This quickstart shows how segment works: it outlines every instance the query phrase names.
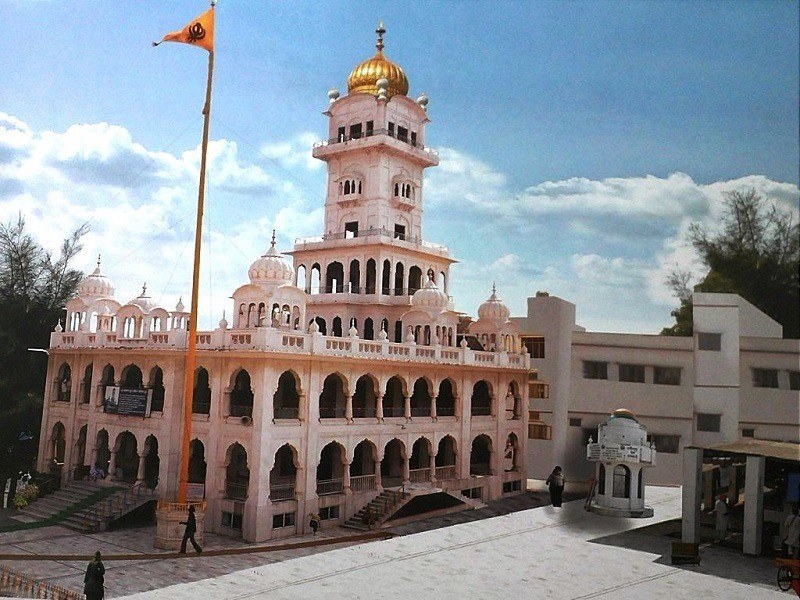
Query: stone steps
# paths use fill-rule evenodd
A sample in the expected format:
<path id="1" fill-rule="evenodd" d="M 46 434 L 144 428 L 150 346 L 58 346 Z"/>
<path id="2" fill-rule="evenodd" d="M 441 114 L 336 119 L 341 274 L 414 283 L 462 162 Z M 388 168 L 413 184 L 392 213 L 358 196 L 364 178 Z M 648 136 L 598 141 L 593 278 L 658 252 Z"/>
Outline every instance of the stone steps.
<path id="1" fill-rule="evenodd" d="M 372 528 L 378 528 L 410 498 L 410 494 L 388 490 L 384 490 L 348 519 L 343 525 L 343 527 L 364 531 L 369 530 L 369 527 L 363 522 L 363 518 L 366 511 L 366 506 L 370 507 L 375 520 Z"/>

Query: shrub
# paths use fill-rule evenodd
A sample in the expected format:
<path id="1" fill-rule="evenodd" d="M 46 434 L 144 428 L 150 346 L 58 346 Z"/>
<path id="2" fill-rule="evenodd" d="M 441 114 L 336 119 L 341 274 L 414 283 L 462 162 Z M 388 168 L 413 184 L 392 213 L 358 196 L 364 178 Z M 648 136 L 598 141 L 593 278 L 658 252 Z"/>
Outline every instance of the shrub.
<path id="1" fill-rule="evenodd" d="M 38 497 L 39 489 L 35 484 L 27 484 L 16 492 L 13 502 L 16 508 L 22 508 L 29 505 L 31 503 Z"/>

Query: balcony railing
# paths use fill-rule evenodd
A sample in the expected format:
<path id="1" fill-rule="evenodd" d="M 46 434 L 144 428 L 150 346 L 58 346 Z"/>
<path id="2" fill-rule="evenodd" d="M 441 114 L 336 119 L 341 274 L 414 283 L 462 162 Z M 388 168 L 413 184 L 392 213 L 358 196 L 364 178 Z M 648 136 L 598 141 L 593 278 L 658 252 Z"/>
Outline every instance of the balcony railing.
<path id="1" fill-rule="evenodd" d="M 295 239 L 295 245 L 301 245 L 325 241 L 351 239 L 376 236 L 399 240 L 439 251 L 448 252 L 448 248 L 442 245 L 424 241 L 422 238 L 402 233 L 396 232 L 386 228 L 377 228 L 373 227 L 354 231 L 330 232 L 321 236 L 315 236 Z"/>
<path id="2" fill-rule="evenodd" d="M 192 407 L 192 413 L 197 414 L 203 414 L 208 415 L 210 412 L 210 408 L 211 404 L 209 403 L 193 402 Z"/>
<path id="3" fill-rule="evenodd" d="M 237 500 L 246 500 L 248 496 L 248 484 L 233 482 L 226 482 L 225 489 L 225 498 Z"/>
<path id="4" fill-rule="evenodd" d="M 437 417 L 442 416 L 455 416 L 455 406 L 441 406 L 437 405 L 436 409 Z"/>
<path id="5" fill-rule="evenodd" d="M 230 409 L 230 416 L 239 417 L 247 416 L 248 417 L 252 417 L 253 408 L 252 406 L 231 404 Z"/>
<path id="6" fill-rule="evenodd" d="M 274 417 L 276 420 L 285 419 L 298 419 L 299 415 L 299 407 L 274 407 Z"/>
<path id="7" fill-rule="evenodd" d="M 323 480 L 317 480 L 317 496 L 336 494 L 343 492 L 343 481 L 342 477 L 337 479 Z"/>
<path id="8" fill-rule="evenodd" d="M 473 405 L 471 409 L 471 416 L 491 416 L 491 406 L 483 406 L 479 405 L 477 406 Z"/>
<path id="9" fill-rule="evenodd" d="M 425 146 L 410 136 L 401 134 L 394 130 L 390 130 L 386 128 L 381 128 L 377 129 L 367 130 L 363 133 L 354 133 L 350 135 L 341 135 L 314 143 L 313 147 L 316 148 L 354 141 L 380 135 L 388 135 L 432 155 L 438 156 L 438 152 L 433 148 Z"/>
<path id="10" fill-rule="evenodd" d="M 491 475 L 491 469 L 489 463 L 474 463 L 470 465 L 470 475 L 475 476 L 486 476 Z"/>
<path id="11" fill-rule="evenodd" d="M 372 473 L 371 475 L 351 476 L 350 481 L 350 487 L 352 492 L 360 492 L 372 490 L 376 489 L 376 476 Z"/>
<path id="12" fill-rule="evenodd" d="M 344 418 L 346 415 L 346 411 L 345 407 L 320 407 L 320 418 Z"/>
<path id="13" fill-rule="evenodd" d="M 430 404 L 426 406 L 411 406 L 411 417 L 423 417 L 431 415 L 431 409 Z"/>
<path id="14" fill-rule="evenodd" d="M 401 417 L 405 416 L 405 408 L 401 406 L 394 406 L 396 407 L 388 406 L 384 406 L 383 413 L 384 417 Z"/>
<path id="15" fill-rule="evenodd" d="M 423 468 L 419 469 L 411 469 L 409 472 L 409 479 L 411 483 L 421 483 L 430 481 L 430 468 Z"/>
<path id="16" fill-rule="evenodd" d="M 439 481 L 444 480 L 457 479 L 456 466 L 454 465 L 447 466 L 435 467 L 435 478 Z"/>
<path id="17" fill-rule="evenodd" d="M 369 406 L 363 407 L 353 406 L 353 418 L 374 418 L 376 415 L 376 406 Z"/>
<path id="18" fill-rule="evenodd" d="M 295 483 L 286 483 L 288 484 L 271 485 L 270 488 L 269 498 L 273 501 L 281 501 L 295 499 Z"/>

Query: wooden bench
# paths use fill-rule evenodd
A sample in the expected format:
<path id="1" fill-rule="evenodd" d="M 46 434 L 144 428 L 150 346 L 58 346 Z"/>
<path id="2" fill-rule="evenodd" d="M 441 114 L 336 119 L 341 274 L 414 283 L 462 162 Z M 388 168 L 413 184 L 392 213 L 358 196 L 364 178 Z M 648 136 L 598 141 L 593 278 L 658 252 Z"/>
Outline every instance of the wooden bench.
<path id="1" fill-rule="evenodd" d="M 673 541 L 671 544 L 671 564 L 675 565 L 690 564 L 696 565 L 700 563 L 699 548 L 699 544 L 695 543 L 689 543 L 685 542 Z"/>

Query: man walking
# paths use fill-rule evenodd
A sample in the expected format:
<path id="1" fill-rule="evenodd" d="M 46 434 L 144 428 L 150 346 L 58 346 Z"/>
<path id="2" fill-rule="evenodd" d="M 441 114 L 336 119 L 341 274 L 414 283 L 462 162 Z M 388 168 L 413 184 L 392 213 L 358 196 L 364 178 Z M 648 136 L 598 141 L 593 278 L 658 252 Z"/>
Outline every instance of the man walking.
<path id="1" fill-rule="evenodd" d="M 186 525 L 185 531 L 183 537 L 180 552 L 182 554 L 186 554 L 186 549 L 187 541 L 191 541 L 192 545 L 198 554 L 202 552 L 202 548 L 197 543 L 194 538 L 197 528 L 195 514 L 195 509 L 193 505 L 190 505 L 188 511 L 188 516 L 187 521 L 179 523 Z"/>

